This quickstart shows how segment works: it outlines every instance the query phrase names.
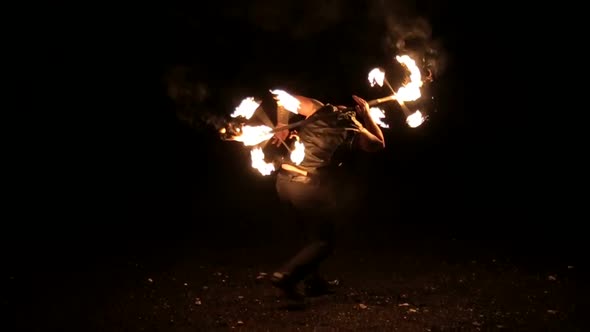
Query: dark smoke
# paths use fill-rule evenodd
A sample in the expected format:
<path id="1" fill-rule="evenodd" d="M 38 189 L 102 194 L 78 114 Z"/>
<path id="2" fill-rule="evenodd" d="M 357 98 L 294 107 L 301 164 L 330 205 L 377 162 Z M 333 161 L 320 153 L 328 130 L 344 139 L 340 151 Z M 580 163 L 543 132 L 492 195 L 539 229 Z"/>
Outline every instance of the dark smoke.
<path id="1" fill-rule="evenodd" d="M 428 18 L 443 6 L 435 1 L 389 0 L 368 0 L 362 5 L 340 0 L 288 0 L 282 1 L 256 0 L 248 3 L 245 13 L 248 22 L 264 30 L 276 32 L 295 38 L 310 40 L 330 29 L 342 30 L 343 24 L 347 26 L 354 25 L 359 23 L 358 17 L 366 11 L 368 26 L 358 26 L 357 32 L 363 37 L 355 37 L 351 35 L 349 41 L 354 44 L 354 38 L 375 39 L 376 44 L 381 43 L 384 48 L 384 52 L 392 58 L 396 55 L 403 54 L 408 54 L 414 59 L 427 76 L 431 74 L 435 76 L 442 74 L 446 63 L 446 57 L 443 51 L 442 42 L 433 37 L 432 25 Z"/>
<path id="2" fill-rule="evenodd" d="M 226 122 L 225 118 L 210 111 L 207 105 L 210 94 L 208 85 L 200 80 L 199 73 L 197 69 L 187 66 L 179 65 L 169 69 L 165 76 L 165 83 L 168 97 L 174 102 L 175 110 L 177 118 L 184 124 L 194 129 L 203 129 L 212 128 L 217 130 L 225 126 Z"/>
<path id="3" fill-rule="evenodd" d="M 445 67 L 446 59 L 441 41 L 434 38 L 431 24 L 425 16 L 414 6 L 412 2 L 396 1 L 374 0 L 370 2 L 370 9 L 369 13 L 371 20 L 384 23 L 385 30 L 382 42 L 386 53 L 393 56 L 397 55 L 406 54 L 410 55 L 425 74 L 432 74 L 433 78 L 443 73 Z"/>
<path id="4" fill-rule="evenodd" d="M 260 88 L 269 89 L 293 79 L 295 90 L 309 87 L 317 95 L 347 88 L 341 85 L 330 90 L 330 80 L 314 73 L 317 67 L 305 72 L 305 63 L 314 60 L 334 70 L 343 64 L 355 64 L 365 60 L 373 65 L 392 68 L 398 71 L 397 75 L 387 75 L 395 89 L 400 85 L 396 78 L 404 79 L 405 71 L 395 60 L 395 55 L 408 54 L 416 61 L 424 77 L 432 76 L 434 81 L 444 68 L 445 56 L 440 42 L 433 37 L 433 28 L 426 15 L 419 10 L 416 1 L 372 0 L 357 3 L 338 0 L 290 0 L 280 1 L 258 0 L 243 2 L 220 0 L 215 11 L 211 13 L 218 24 L 227 26 L 229 32 L 223 29 L 210 34 L 205 32 L 207 27 L 204 15 L 199 8 L 184 8 L 177 10 L 184 14 L 175 18 L 180 28 L 185 30 L 182 35 L 188 45 L 199 40 L 201 44 L 210 46 L 188 56 L 194 58 L 191 65 L 171 67 L 166 76 L 167 94 L 174 103 L 178 119 L 192 128 L 217 130 L 227 127 L 229 114 L 237 104 L 237 96 L 262 96 L 250 90 Z M 245 62 L 224 64 L 223 81 L 216 79 L 211 70 L 220 64 L 221 58 L 227 58 L 229 54 L 240 57 Z M 382 53 L 374 56 L 368 51 L 356 49 L 355 44 L 364 47 L 373 47 L 380 44 L 384 48 Z M 326 47 L 331 47 L 335 51 L 329 56 L 324 56 Z M 294 48 L 285 54 L 281 50 Z M 353 70 L 361 69 L 363 63 Z M 366 77 L 364 72 L 358 76 Z"/>
<path id="5" fill-rule="evenodd" d="M 310 37 L 334 26 L 343 20 L 348 2 L 335 0 L 285 0 L 281 1 L 265 0 L 256 0 L 249 3 L 247 11 L 248 19 L 251 23 L 256 25 L 267 31 L 281 32 L 293 38 L 297 39 Z"/>

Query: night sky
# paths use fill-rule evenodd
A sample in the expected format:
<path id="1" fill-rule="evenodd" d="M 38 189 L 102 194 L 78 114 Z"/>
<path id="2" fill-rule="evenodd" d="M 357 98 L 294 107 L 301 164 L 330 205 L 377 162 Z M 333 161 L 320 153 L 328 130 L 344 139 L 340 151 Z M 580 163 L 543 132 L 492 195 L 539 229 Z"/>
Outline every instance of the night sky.
<path id="1" fill-rule="evenodd" d="M 115 15 L 124 28 L 112 31 L 113 39 L 100 38 L 111 46 L 103 49 L 107 55 L 89 60 L 71 70 L 92 83 L 70 83 L 71 89 L 92 90 L 93 97 L 80 100 L 80 112 L 66 121 L 82 120 L 74 126 L 63 126 L 76 134 L 60 139 L 56 154 L 65 158 L 63 167 L 54 163 L 35 180 L 40 187 L 36 215 L 17 225 L 14 242 L 61 253 L 128 250 L 138 245 L 206 234 L 243 215 L 250 217 L 238 230 L 256 232 L 256 218 L 270 218 L 274 213 L 274 176 L 263 177 L 249 167 L 249 152 L 238 143 L 219 140 L 214 122 L 227 117 L 245 96 L 268 97 L 268 89 L 280 88 L 335 104 L 352 105 L 352 93 L 370 99 L 383 96 L 387 90 L 371 88 L 366 78 L 371 68 L 385 67 L 394 86 L 400 79 L 400 68 L 395 66 L 394 57 L 408 50 L 423 57 L 422 66 L 432 71 L 434 80 L 423 88 L 423 108 L 429 119 L 418 129 L 405 127 L 400 110 L 392 106 L 388 113 L 389 129 L 384 129 L 387 151 L 354 161 L 351 195 L 356 207 L 370 208 L 374 219 L 386 223 L 412 224 L 442 236 L 459 233 L 478 239 L 490 236 L 498 241 L 524 241 L 544 250 L 563 240 L 576 248 L 579 227 L 564 199 L 581 181 L 573 175 L 579 164 L 567 167 L 579 155 L 571 144 L 562 144 L 563 128 L 558 110 L 569 108 L 574 101 L 545 98 L 562 73 L 550 63 L 552 55 L 542 52 L 556 47 L 539 24 L 522 24 L 522 16 L 498 2 L 465 5 L 448 1 L 237 1 L 221 0 L 206 4 L 188 3 L 138 10 L 131 16 Z"/>
<path id="2" fill-rule="evenodd" d="M 22 330 L 123 330 L 187 330 L 232 327 L 240 320 L 245 329 L 312 326 L 359 330 L 364 328 L 441 330 L 505 328 L 519 330 L 566 329 L 587 318 L 579 303 L 587 302 L 587 177 L 586 84 L 585 21 L 560 3 L 517 5 L 515 1 L 355 0 L 219 0 L 206 3 L 183 1 L 92 7 L 25 8 L 22 19 L 7 21 L 4 68 L 7 97 L 4 104 L 4 217 L 1 230 L 2 300 L 11 324 Z M 419 128 L 409 128 L 397 104 L 386 104 L 385 150 L 371 155 L 362 153 L 343 164 L 348 173 L 338 192 L 343 200 L 335 256 L 326 267 L 329 278 L 340 278 L 345 291 L 314 303 L 308 313 L 289 315 L 277 312 L 271 286 L 258 282 L 262 271 L 270 273 L 296 242 L 295 225 L 279 206 L 274 175 L 263 176 L 250 166 L 250 150 L 238 142 L 222 141 L 217 130 L 245 97 L 263 98 L 264 111 L 274 120 L 269 89 L 281 89 L 335 104 L 351 106 L 353 93 L 368 100 L 389 95 L 386 88 L 371 87 L 366 77 L 371 69 L 381 66 L 395 89 L 406 76 L 395 55 L 411 54 L 424 74 L 431 72 L 433 80 L 424 84 L 420 100 L 408 106 L 422 111 L 428 118 Z M 269 157 L 282 150 L 268 149 Z"/>

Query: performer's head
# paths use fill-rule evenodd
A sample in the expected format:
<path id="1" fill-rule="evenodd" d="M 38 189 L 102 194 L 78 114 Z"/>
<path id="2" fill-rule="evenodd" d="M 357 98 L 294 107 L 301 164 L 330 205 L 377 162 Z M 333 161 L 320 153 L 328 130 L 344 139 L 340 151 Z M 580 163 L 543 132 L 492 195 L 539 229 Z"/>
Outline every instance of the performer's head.
<path id="1" fill-rule="evenodd" d="M 230 140 L 234 137 L 238 136 L 241 134 L 241 130 L 242 124 L 234 121 L 228 121 L 224 126 L 218 129 L 218 131 L 222 140 Z"/>

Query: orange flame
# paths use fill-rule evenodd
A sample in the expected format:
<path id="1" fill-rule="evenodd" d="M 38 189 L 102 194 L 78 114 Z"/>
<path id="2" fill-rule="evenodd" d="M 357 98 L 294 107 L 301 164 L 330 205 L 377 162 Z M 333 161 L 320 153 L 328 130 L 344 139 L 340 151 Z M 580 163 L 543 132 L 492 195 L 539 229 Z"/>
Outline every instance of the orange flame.
<path id="1" fill-rule="evenodd" d="M 239 131 L 241 133 L 228 139 L 230 140 L 242 142 L 246 146 L 253 146 L 261 143 L 273 137 L 272 129 L 269 127 L 264 125 L 254 126 L 244 125 Z"/>
<path id="2" fill-rule="evenodd" d="M 258 170 L 262 175 L 266 176 L 271 174 L 275 169 L 274 165 L 272 163 L 268 163 L 264 161 L 264 153 L 260 147 L 257 147 L 250 151 L 251 157 L 251 163 L 252 167 Z"/>
<path id="3" fill-rule="evenodd" d="M 390 128 L 387 124 L 382 121 L 383 118 L 385 118 L 385 114 L 383 110 L 379 108 L 375 107 L 371 107 L 370 109 L 370 113 L 369 113 L 374 122 L 378 125 L 383 128 Z"/>
<path id="4" fill-rule="evenodd" d="M 248 97 L 244 99 L 243 99 L 239 106 L 236 107 L 235 110 L 231 115 L 231 117 L 235 118 L 240 116 L 249 119 L 251 118 L 260 105 L 260 103 L 256 101 L 253 97 Z"/>
<path id="5" fill-rule="evenodd" d="M 283 107 L 287 111 L 297 114 L 300 107 L 300 101 L 296 98 L 283 90 L 276 89 L 269 91 L 275 95 L 275 99 L 279 107 Z"/>
<path id="6" fill-rule="evenodd" d="M 393 94 L 388 100 L 397 100 L 402 110 L 406 116 L 406 123 L 413 128 L 417 127 L 425 121 L 425 118 L 419 110 L 411 114 L 409 108 L 404 104 L 408 101 L 415 101 L 421 97 L 421 93 L 420 88 L 422 87 L 423 83 L 420 70 L 413 59 L 407 55 L 400 56 L 396 56 L 396 60 L 409 71 L 409 82 L 400 87 L 397 91 L 394 91 L 385 77 L 385 72 L 379 68 L 375 68 L 369 72 L 368 79 L 372 87 L 376 84 L 382 87 L 385 83 Z M 371 115 L 377 124 L 384 128 L 388 128 L 383 126 L 381 120 L 384 116 L 375 111 L 371 111 Z"/>
<path id="7" fill-rule="evenodd" d="M 425 120 L 425 118 L 419 110 L 417 110 L 417 111 L 410 115 L 406 118 L 406 122 L 410 128 L 415 128 L 421 125 Z"/>
<path id="8" fill-rule="evenodd" d="M 420 70 L 413 59 L 407 55 L 396 56 L 396 60 L 404 66 L 410 73 L 410 81 L 398 89 L 396 93 L 396 98 L 402 107 L 404 109 L 404 101 L 415 101 L 421 97 L 421 93 L 420 88 L 422 87 L 423 83 Z M 418 110 L 412 114 L 408 115 L 408 111 L 406 106 L 406 122 L 411 128 L 415 128 L 421 125 L 425 120 L 425 118 L 419 110 Z"/>
<path id="9" fill-rule="evenodd" d="M 420 71 L 418 67 L 413 59 L 407 55 L 401 56 L 396 56 L 396 60 L 404 66 L 410 73 L 410 81 L 406 84 L 399 88 L 395 94 L 398 101 L 406 102 L 407 101 L 414 101 L 421 97 L 420 89 L 423 84 Z"/>
<path id="10" fill-rule="evenodd" d="M 305 149 L 304 144 L 300 142 L 299 136 L 295 135 L 293 135 L 296 139 L 294 143 L 294 149 L 291 151 L 290 156 L 291 161 L 292 161 L 297 165 L 298 165 L 303 161 L 305 154 Z"/>
<path id="11" fill-rule="evenodd" d="M 385 78 L 385 74 L 384 71 L 379 68 L 375 68 L 369 72 L 368 79 L 370 83 L 371 86 L 375 86 L 375 84 L 377 84 L 382 87 L 384 83 Z"/>

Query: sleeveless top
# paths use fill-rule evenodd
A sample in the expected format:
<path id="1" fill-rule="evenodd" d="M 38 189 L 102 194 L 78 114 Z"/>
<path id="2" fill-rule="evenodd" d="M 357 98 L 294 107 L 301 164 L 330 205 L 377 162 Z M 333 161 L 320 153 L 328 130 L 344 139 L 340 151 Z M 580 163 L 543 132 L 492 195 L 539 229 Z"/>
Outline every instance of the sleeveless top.
<path id="1" fill-rule="evenodd" d="M 348 152 L 352 151 L 357 135 L 358 126 L 352 120 L 356 115 L 355 110 L 340 110 L 333 105 L 327 104 L 319 109 L 309 117 L 310 121 L 297 128 L 299 138 L 304 147 L 304 158 L 302 162 L 296 166 L 312 174 L 321 172 L 323 170 L 336 166 Z M 286 158 L 285 163 L 295 164 Z"/>

